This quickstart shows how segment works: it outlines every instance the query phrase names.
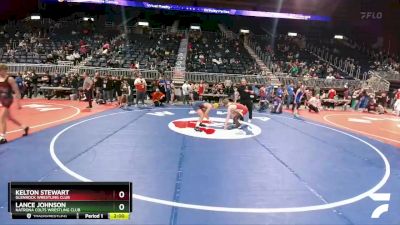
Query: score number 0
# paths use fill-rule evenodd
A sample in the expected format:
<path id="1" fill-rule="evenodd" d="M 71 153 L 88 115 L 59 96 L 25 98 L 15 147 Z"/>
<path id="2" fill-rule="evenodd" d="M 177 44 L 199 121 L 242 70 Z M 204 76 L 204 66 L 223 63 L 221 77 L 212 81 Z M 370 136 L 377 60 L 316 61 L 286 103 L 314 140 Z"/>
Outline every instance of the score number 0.
<path id="1" fill-rule="evenodd" d="M 125 192 L 123 191 L 121 191 L 118 193 L 118 197 L 121 199 L 123 199 L 125 196 Z M 123 204 L 119 204 L 119 207 L 118 207 L 120 211 L 123 211 L 125 209 L 125 205 Z"/>

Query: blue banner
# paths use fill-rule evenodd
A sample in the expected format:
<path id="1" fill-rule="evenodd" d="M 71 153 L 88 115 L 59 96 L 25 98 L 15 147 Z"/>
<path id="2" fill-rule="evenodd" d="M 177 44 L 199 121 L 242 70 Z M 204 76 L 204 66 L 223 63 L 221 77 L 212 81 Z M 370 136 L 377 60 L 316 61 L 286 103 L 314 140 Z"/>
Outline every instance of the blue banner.
<path id="1" fill-rule="evenodd" d="M 152 9 L 172 10 L 179 11 L 185 11 L 201 13 L 223 14 L 230 15 L 246 16 L 259 17 L 274 18 L 289 19 L 304 20 L 325 21 L 331 21 L 331 18 L 327 16 L 311 15 L 302 14 L 286 13 L 271 12 L 259 11 L 247 10 L 227 9 L 204 7 L 188 6 L 168 4 L 163 4 L 146 2 L 142 2 L 127 0 L 64 0 L 64 2 L 83 3 L 108 4 L 125 6 Z M 59 2 L 59 0 L 41 0 L 44 2 Z"/>

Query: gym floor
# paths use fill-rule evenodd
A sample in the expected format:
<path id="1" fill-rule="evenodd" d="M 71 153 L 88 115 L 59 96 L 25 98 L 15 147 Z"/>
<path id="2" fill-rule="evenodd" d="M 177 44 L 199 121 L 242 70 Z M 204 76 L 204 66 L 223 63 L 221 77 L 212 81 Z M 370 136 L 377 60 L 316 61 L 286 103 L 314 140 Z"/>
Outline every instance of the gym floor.
<path id="1" fill-rule="evenodd" d="M 0 193 L 7 193 L 7 181 L 133 181 L 133 212 L 129 221 L 111 221 L 57 220 L 57 224 L 203 224 L 294 224 L 298 225 L 313 224 L 331 225 L 336 224 L 400 224 L 400 191 L 400 119 L 390 115 L 374 115 L 365 113 L 330 111 L 314 114 L 300 111 L 301 119 L 295 119 L 288 111 L 278 116 L 267 113 L 255 113 L 251 124 L 240 130 L 222 130 L 222 124 L 226 112 L 222 109 L 212 112 L 212 122 L 205 128 L 205 132 L 195 132 L 192 127 L 197 115 L 188 107 L 179 106 L 139 109 L 134 107 L 127 111 L 104 105 L 86 111 L 84 103 L 65 101 L 25 100 L 23 109 L 13 113 L 32 127 L 32 134 L 22 139 L 18 128 L 9 125 L 11 143 L 0 146 Z M 7 208 L 7 195 L 1 194 L 0 199 L 0 224 L 55 224 L 55 220 L 11 220 Z"/>

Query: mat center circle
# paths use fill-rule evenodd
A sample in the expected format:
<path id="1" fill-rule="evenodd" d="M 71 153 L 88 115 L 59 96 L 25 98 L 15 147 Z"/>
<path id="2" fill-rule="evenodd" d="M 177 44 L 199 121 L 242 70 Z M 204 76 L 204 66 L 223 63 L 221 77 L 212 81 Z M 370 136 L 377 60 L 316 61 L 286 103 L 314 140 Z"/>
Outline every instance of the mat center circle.
<path id="1" fill-rule="evenodd" d="M 240 128 L 230 129 L 224 129 L 225 118 L 221 118 L 213 117 L 208 121 L 202 122 L 206 127 L 201 127 L 201 131 L 197 131 L 194 129 L 198 118 L 196 117 L 189 118 L 184 118 L 176 120 L 171 121 L 167 126 L 173 131 L 181 134 L 199 138 L 214 139 L 241 139 L 255 137 L 261 133 L 261 128 L 253 124 L 241 121 L 242 125 Z"/>

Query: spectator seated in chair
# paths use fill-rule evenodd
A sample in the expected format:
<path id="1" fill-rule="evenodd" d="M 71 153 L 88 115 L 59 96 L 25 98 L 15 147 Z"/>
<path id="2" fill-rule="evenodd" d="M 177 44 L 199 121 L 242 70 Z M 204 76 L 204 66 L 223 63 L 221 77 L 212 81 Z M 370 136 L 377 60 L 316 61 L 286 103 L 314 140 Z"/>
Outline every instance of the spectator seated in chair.
<path id="1" fill-rule="evenodd" d="M 267 95 L 265 85 L 264 85 L 260 87 L 259 92 L 259 110 L 257 111 L 262 112 L 266 111 L 269 105 L 269 102 L 267 100 Z"/>
<path id="2" fill-rule="evenodd" d="M 384 114 L 384 109 L 380 104 L 379 106 L 374 98 L 372 98 L 368 103 L 367 107 L 366 107 L 365 111 L 369 113 L 380 114 Z"/>
<path id="3" fill-rule="evenodd" d="M 282 95 L 278 95 L 274 97 L 270 112 L 272 113 L 281 114 L 283 110 L 282 101 Z"/>
<path id="4" fill-rule="evenodd" d="M 154 103 L 154 106 L 157 107 L 163 106 L 162 102 L 165 100 L 165 94 L 163 93 L 157 88 L 156 91 L 151 94 L 153 103 Z"/>

